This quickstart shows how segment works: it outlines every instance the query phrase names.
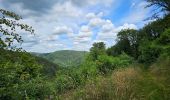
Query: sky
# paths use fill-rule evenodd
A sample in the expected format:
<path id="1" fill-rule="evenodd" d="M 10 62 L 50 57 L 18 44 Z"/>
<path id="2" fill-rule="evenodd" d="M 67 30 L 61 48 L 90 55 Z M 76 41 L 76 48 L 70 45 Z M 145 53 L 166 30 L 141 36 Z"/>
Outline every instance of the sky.
<path id="1" fill-rule="evenodd" d="M 123 29 L 139 29 L 143 27 L 148 21 L 143 21 L 150 16 L 151 10 L 144 7 L 148 4 L 143 0 L 0 0 L 0 8 L 15 12 L 17 14 L 21 15 L 23 19 L 19 22 L 25 23 L 33 27 L 35 31 L 34 35 L 21 31 L 18 32 L 22 37 L 24 41 L 21 46 L 25 50 L 29 52 L 37 52 L 42 53 L 53 52 L 59 50 L 69 50 L 88 51 L 94 42 L 104 42 L 108 48 L 116 43 L 116 37 L 117 33 Z"/>

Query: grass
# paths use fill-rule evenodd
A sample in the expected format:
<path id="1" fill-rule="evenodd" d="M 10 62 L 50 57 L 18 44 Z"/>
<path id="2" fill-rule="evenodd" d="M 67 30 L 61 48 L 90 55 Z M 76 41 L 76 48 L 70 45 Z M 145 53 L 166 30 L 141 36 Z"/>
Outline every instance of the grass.
<path id="1" fill-rule="evenodd" d="M 154 64 L 149 68 L 151 69 L 144 70 L 139 67 L 130 67 L 122 69 L 115 70 L 110 76 L 105 77 L 101 76 L 96 79 L 97 80 L 92 80 L 87 83 L 86 86 L 80 88 L 69 92 L 63 95 L 61 95 L 61 99 L 68 100 L 170 100 L 170 74 L 170 64 L 169 60 L 165 60 Z"/>

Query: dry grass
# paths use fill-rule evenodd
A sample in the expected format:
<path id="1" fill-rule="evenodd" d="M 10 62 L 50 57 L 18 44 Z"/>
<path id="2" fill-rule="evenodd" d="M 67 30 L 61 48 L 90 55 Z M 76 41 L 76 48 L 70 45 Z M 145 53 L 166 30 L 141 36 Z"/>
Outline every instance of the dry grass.
<path id="1" fill-rule="evenodd" d="M 72 93 L 64 97 L 65 100 L 136 100 L 135 94 L 136 94 L 134 90 L 135 90 L 136 85 L 135 83 L 140 77 L 139 73 L 141 72 L 136 69 L 132 68 L 128 68 L 124 69 L 120 69 L 113 72 L 113 74 L 109 77 L 100 77 L 97 82 L 92 81 L 86 85 L 83 89 L 76 90 L 76 92 L 72 92 Z"/>
<path id="2" fill-rule="evenodd" d="M 170 73 L 169 75 L 170 69 L 169 71 L 170 64 L 168 60 L 167 63 L 163 62 L 165 63 L 156 64 L 151 67 L 151 70 L 142 70 L 138 67 L 139 68 L 130 67 L 122 69 L 115 70 L 109 77 L 104 77 L 102 76 L 98 77 L 98 80 L 93 80 L 89 82 L 83 87 L 70 92 L 66 94 L 61 96 L 62 98 L 60 99 L 65 100 L 170 100 L 170 84 L 169 86 L 170 80 Z"/>
<path id="3" fill-rule="evenodd" d="M 135 92 L 136 85 L 136 81 L 138 81 L 141 77 L 139 73 L 140 73 L 140 71 L 136 69 L 132 68 L 129 68 L 125 69 L 119 70 L 114 73 L 113 72 L 112 78 L 114 89 L 114 94 L 113 92 L 114 98 L 116 100 L 135 100 L 137 98 L 136 95 L 136 90 Z"/>

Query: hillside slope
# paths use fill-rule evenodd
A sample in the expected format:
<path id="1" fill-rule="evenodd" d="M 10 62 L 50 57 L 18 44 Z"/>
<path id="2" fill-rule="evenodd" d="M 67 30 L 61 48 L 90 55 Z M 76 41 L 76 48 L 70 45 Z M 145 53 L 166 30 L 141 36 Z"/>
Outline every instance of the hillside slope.
<path id="1" fill-rule="evenodd" d="M 42 66 L 42 67 L 41 71 L 42 75 L 46 76 L 51 77 L 55 76 L 57 71 L 62 68 L 56 64 L 53 63 L 44 58 L 40 57 L 35 57 L 37 62 Z"/>
<path id="2" fill-rule="evenodd" d="M 79 51 L 67 50 L 63 50 L 61 51 L 57 51 L 52 53 L 36 54 L 34 55 L 42 57 L 54 63 L 64 67 L 75 66 L 76 66 L 80 65 L 83 61 L 87 53 L 88 52 L 83 51 Z"/>

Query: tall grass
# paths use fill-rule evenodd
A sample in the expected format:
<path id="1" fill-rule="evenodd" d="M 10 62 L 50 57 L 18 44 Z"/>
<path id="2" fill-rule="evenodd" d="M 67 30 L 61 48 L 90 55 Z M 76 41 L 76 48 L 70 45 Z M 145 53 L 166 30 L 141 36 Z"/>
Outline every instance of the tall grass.
<path id="1" fill-rule="evenodd" d="M 137 70 L 133 68 L 125 68 L 127 69 L 123 69 L 115 70 L 111 76 L 107 77 L 98 77 L 97 82 L 96 81 L 92 81 L 90 82 L 84 87 L 80 89 L 76 90 L 76 92 L 70 94 L 63 98 L 70 100 L 131 100 L 136 98 L 135 95 L 136 94 L 134 90 L 135 86 L 136 86 L 135 81 L 139 79 L 140 75 L 138 71 L 139 70 Z"/>
<path id="2" fill-rule="evenodd" d="M 102 76 L 98 77 L 96 80 L 92 80 L 85 85 L 85 86 L 70 92 L 66 94 L 61 96 L 62 98 L 60 99 L 69 100 L 170 100 L 170 74 L 170 60 L 166 60 L 158 62 L 152 65 L 149 70 L 140 69 L 140 67 L 131 67 L 120 69 L 114 70 L 112 74 L 111 75 L 106 77 Z"/>

